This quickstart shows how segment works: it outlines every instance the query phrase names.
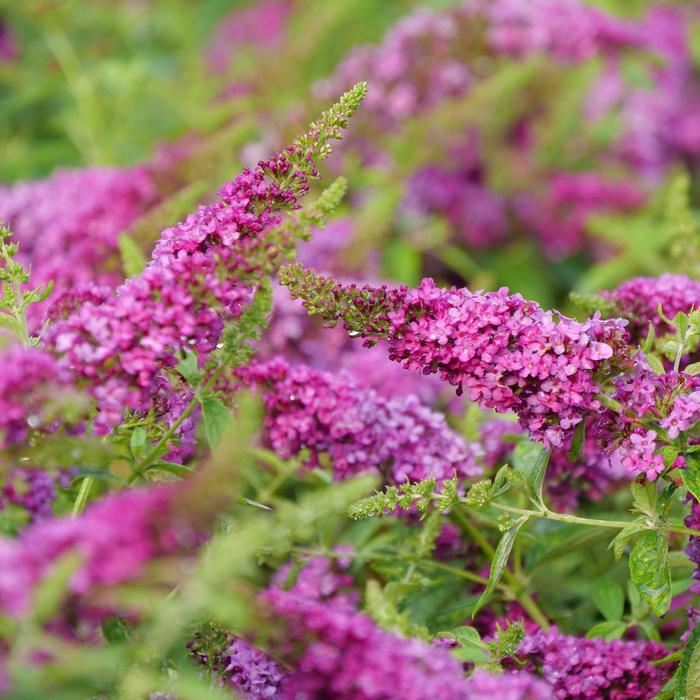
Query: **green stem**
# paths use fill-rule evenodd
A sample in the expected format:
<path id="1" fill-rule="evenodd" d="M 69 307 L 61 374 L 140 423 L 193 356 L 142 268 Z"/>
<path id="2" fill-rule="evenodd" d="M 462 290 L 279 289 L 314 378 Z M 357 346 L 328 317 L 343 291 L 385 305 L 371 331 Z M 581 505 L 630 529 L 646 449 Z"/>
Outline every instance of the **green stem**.
<path id="1" fill-rule="evenodd" d="M 160 439 L 135 467 L 131 475 L 127 481 L 127 486 L 132 484 L 138 477 L 142 475 L 144 468 L 148 466 L 162 447 L 174 436 L 177 430 L 182 424 L 191 414 L 200 403 L 200 395 L 211 389 L 227 365 L 225 358 L 203 386 L 200 392 L 196 391 L 193 397 L 183 412 L 178 418 L 163 435 Z"/>
<path id="2" fill-rule="evenodd" d="M 83 479 L 75 502 L 72 511 L 72 517 L 77 517 L 84 509 L 88 499 L 90 491 L 95 480 L 94 477 L 90 477 L 88 476 Z"/>
<path id="3" fill-rule="evenodd" d="M 148 451 L 144 457 L 134 468 L 129 478 L 126 483 L 127 486 L 132 484 L 138 477 L 142 475 L 144 468 L 148 466 L 162 447 L 172 438 L 177 430 L 199 404 L 199 400 L 196 395 L 190 402 L 182 413 L 163 435 L 157 443 Z"/>
<path id="4" fill-rule="evenodd" d="M 579 524 L 594 527 L 601 527 L 617 529 L 623 529 L 639 521 L 613 520 L 606 520 L 589 518 L 559 513 L 548 510 L 529 510 L 492 502 L 490 506 L 502 511 L 519 515 L 523 515 L 533 518 L 544 519 L 573 524 Z M 696 536 L 700 536 L 700 531 L 691 529 L 681 525 L 666 524 L 664 528 L 671 532 Z M 649 529 L 658 529 L 658 526 L 649 521 Z"/>

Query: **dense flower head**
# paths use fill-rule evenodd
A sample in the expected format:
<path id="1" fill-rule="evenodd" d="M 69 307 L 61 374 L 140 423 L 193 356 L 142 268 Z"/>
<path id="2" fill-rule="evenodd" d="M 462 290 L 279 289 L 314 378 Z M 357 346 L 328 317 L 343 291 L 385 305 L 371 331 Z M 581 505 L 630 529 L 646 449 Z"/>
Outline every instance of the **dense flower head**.
<path id="1" fill-rule="evenodd" d="M 424 280 L 419 288 L 407 292 L 404 302 L 389 316 L 391 327 L 389 334 L 391 357 L 406 367 L 439 374 L 442 379 L 466 392 L 469 399 L 498 412 L 515 411 L 524 428 L 536 438 L 552 445 L 560 445 L 586 414 L 599 408 L 595 371 L 621 347 L 624 336 L 624 321 L 603 321 L 597 315 L 582 323 L 541 309 L 537 304 L 525 300 L 518 294 L 510 295 L 505 287 L 496 292 L 473 293 L 466 289 L 439 289 L 432 280 Z"/>
<path id="2" fill-rule="evenodd" d="M 145 565 L 154 558 L 166 556 L 198 541 L 189 524 L 182 519 L 169 518 L 174 490 L 163 486 L 125 492 L 104 499 L 88 508 L 79 518 L 62 518 L 45 520 L 30 527 L 15 540 L 0 539 L 0 612 L 10 616 L 20 616 L 26 612 L 31 603 L 33 591 L 52 572 L 52 568 L 59 559 L 72 551 L 79 556 L 79 564 L 68 585 L 68 591 L 83 601 L 99 587 L 116 585 L 143 575 Z"/>
<path id="3" fill-rule="evenodd" d="M 642 473 L 652 481 L 666 470 L 663 454 L 656 450 L 663 444 L 661 428 L 676 435 L 690 426 L 694 413 L 694 396 L 700 385 L 700 379 L 683 372 L 669 372 L 660 376 L 651 370 L 642 354 L 634 358 L 633 371 L 621 375 L 615 379 L 612 398 L 627 409 L 620 412 L 609 410 L 602 411 L 590 425 L 598 441 L 605 446 L 613 462 L 631 473 Z"/>
<path id="4" fill-rule="evenodd" d="M 465 288 L 440 289 L 432 279 L 424 279 L 416 289 L 342 285 L 297 266 L 290 266 L 281 273 L 282 283 L 289 287 L 293 297 L 302 297 L 308 311 L 321 314 L 331 326 L 343 319 L 345 329 L 355 335 L 363 335 L 370 344 L 376 339 L 388 339 L 389 357 L 409 369 L 435 374 L 482 407 L 501 412 L 514 412 L 527 432 L 536 439 L 555 446 L 562 445 L 588 413 L 599 410 L 597 371 L 607 369 L 606 362 L 626 363 L 626 322 L 620 319 L 602 320 L 599 313 L 582 322 L 546 310 L 503 287 L 495 292 L 472 292 Z"/>
<path id="5" fill-rule="evenodd" d="M 575 0 L 532 0 L 526 3 L 519 0 L 497 0 L 483 3 L 483 10 L 488 22 L 488 35 L 491 46 L 499 53 L 519 57 L 536 52 L 546 53 L 566 62 L 578 62 L 586 60 L 601 52 L 612 50 L 625 43 L 632 43 L 640 40 L 639 33 L 633 26 Z"/>
<path id="6" fill-rule="evenodd" d="M 469 38 L 473 33 L 470 13 L 465 5 L 442 13 L 422 8 L 403 18 L 387 32 L 380 45 L 355 48 L 342 62 L 333 76 L 318 87 L 320 95 L 328 97 L 358 80 L 371 76 L 371 87 L 368 93 L 363 119 L 371 120 L 374 128 L 387 131 L 411 117 L 423 113 L 447 97 L 461 95 L 468 91 L 473 81 L 472 72 L 466 65 L 465 54 L 470 48 Z"/>
<path id="7" fill-rule="evenodd" d="M 104 301 L 86 301 L 67 318 L 52 323 L 46 335 L 47 343 L 76 377 L 90 385 L 99 410 L 94 426 L 98 433 L 106 433 L 119 422 L 126 409 L 147 413 L 158 390 L 157 380 L 163 371 L 176 365 L 185 349 L 196 351 L 202 365 L 219 343 L 225 322 L 237 318 L 250 300 L 257 282 L 268 273 L 295 233 L 286 229 L 275 236 L 270 232 L 282 222 L 283 212 L 299 208 L 298 200 L 308 192 L 310 179 L 318 177 L 315 161 L 330 154 L 329 140 L 341 138 L 342 130 L 364 95 L 365 86 L 358 85 L 322 116 L 321 120 L 282 152 L 251 169 L 246 168 L 232 181 L 223 186 L 215 203 L 200 207 L 177 225 L 164 230 L 154 248 L 152 259 L 141 274 L 129 279 Z"/>
<path id="8" fill-rule="evenodd" d="M 480 453 L 478 446 L 470 444 L 450 430 L 444 417 L 423 405 L 415 396 L 387 399 L 345 375 L 335 375 L 302 365 L 292 366 L 280 359 L 243 369 L 239 374 L 244 381 L 263 384 L 266 411 L 265 426 L 268 439 L 275 450 L 284 458 L 293 457 L 305 449 L 310 451 L 308 466 L 320 466 L 324 454 L 330 458 L 335 479 L 343 479 L 369 470 L 378 473 L 391 482 L 417 481 L 432 477 L 442 480 L 456 475 L 465 478 L 478 474 L 477 458 Z"/>
<path id="9" fill-rule="evenodd" d="M 690 589 L 694 596 L 700 594 L 700 537 L 690 536 L 685 552 L 688 557 L 695 565 L 695 569 L 693 572 L 693 582 Z M 684 521 L 686 527 L 696 530 L 700 530 L 700 504 L 693 498 L 689 496 L 690 504 L 690 511 Z"/>
<path id="10" fill-rule="evenodd" d="M 618 312 L 630 321 L 629 327 L 632 337 L 639 342 L 646 337 L 651 322 L 657 336 L 673 331 L 658 313 L 660 306 L 665 317 L 672 320 L 677 313 L 682 312 L 688 313 L 693 309 L 700 308 L 700 282 L 683 275 L 667 273 L 656 277 L 639 277 L 628 280 L 615 289 L 603 293 L 606 298 L 613 302 Z"/>
<path id="11" fill-rule="evenodd" d="M 234 691 L 243 700 L 264 700 L 280 698 L 279 690 L 285 674 L 280 666 L 267 654 L 243 638 L 225 631 L 214 628 L 203 632 L 197 632 L 188 646 L 191 655 L 199 664 L 207 669 L 217 683 Z"/>
<path id="12" fill-rule="evenodd" d="M 681 432 L 686 431 L 698 421 L 700 420 L 700 391 L 696 390 L 686 394 L 682 394 L 675 396 L 669 413 L 660 421 L 660 425 L 667 430 L 668 436 L 673 439 L 677 438 Z"/>
<path id="13" fill-rule="evenodd" d="M 388 700 L 399 697 L 405 700 L 467 700 L 468 694 L 460 663 L 451 657 L 447 650 L 436 648 L 416 639 L 405 639 L 379 629 L 370 618 L 356 609 L 355 597 L 346 595 L 342 588 L 350 582 L 346 576 L 335 574 L 326 560 L 314 560 L 303 570 L 294 586 L 285 591 L 281 584 L 283 578 L 279 577 L 262 596 L 274 613 L 285 620 L 287 631 L 285 639 L 296 647 L 303 645 L 303 651 L 291 655 L 292 670 L 284 680 L 282 697 L 291 699 L 319 700 L 330 697 L 340 700 Z"/>
<path id="14" fill-rule="evenodd" d="M 158 201 L 158 195 L 150 172 L 146 167 L 124 168 L 89 167 L 75 170 L 59 170 L 46 179 L 19 183 L 6 187 L 0 187 L 0 218 L 12 229 L 14 237 L 20 245 L 20 258 L 32 265 L 32 282 L 43 283 L 53 280 L 57 290 L 68 290 L 80 283 L 93 282 L 113 284 L 119 280 L 118 263 L 112 260 L 117 251 L 119 234 Z"/>
<path id="15" fill-rule="evenodd" d="M 541 675 L 554 689 L 554 697 L 563 700 L 570 700 L 576 698 L 596 700 L 651 700 L 659 691 L 667 679 L 667 672 L 663 666 L 655 666 L 652 662 L 667 655 L 666 649 L 661 643 L 616 640 L 606 641 L 601 638 L 588 639 L 564 635 L 554 628 L 547 632 L 541 631 L 524 639 L 519 647 L 518 656 L 526 662 L 526 668 Z"/>

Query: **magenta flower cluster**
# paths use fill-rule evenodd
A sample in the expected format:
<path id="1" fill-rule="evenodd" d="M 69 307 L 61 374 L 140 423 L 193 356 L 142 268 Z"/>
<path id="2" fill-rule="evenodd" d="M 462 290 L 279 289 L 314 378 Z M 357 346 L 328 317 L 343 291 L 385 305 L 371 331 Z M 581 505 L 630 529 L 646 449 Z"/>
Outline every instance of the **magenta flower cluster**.
<path id="1" fill-rule="evenodd" d="M 659 314 L 659 306 L 670 321 L 679 312 L 689 313 L 693 308 L 700 308 L 700 283 L 683 275 L 666 273 L 656 277 L 639 277 L 628 280 L 614 290 L 603 293 L 606 298 L 613 302 L 618 313 L 631 321 L 629 327 L 632 337 L 639 341 L 644 339 L 648 333 L 649 323 L 653 324 L 655 333 L 659 336 L 673 331 Z"/>
<path id="2" fill-rule="evenodd" d="M 306 193 L 308 174 L 294 169 L 286 152 L 250 170 L 246 169 L 234 180 L 221 188 L 219 199 L 211 205 L 203 206 L 176 226 L 164 231 L 155 247 L 152 260 L 141 275 L 128 280 L 103 302 L 86 302 L 65 320 L 57 320 L 49 329 L 47 340 L 75 375 L 92 385 L 100 413 L 94 425 L 103 433 L 118 423 L 126 408 L 143 413 L 149 409 L 158 390 L 157 379 L 161 371 L 175 365 L 182 351 L 191 348 L 204 360 L 218 344 L 225 320 L 237 317 L 251 296 L 251 289 L 237 280 L 251 268 L 252 247 L 246 244 L 281 221 L 280 210 L 295 207 L 297 195 Z M 285 176 L 289 178 L 289 185 L 283 190 L 273 179 Z"/>
<path id="3" fill-rule="evenodd" d="M 331 374 L 302 365 L 292 366 L 280 359 L 243 369 L 239 374 L 244 381 L 263 385 L 266 411 L 265 430 L 272 447 L 283 458 L 296 457 L 303 449 L 311 452 L 306 465 L 314 467 L 322 465 L 322 455 L 329 456 L 335 479 L 343 479 L 371 470 L 393 483 L 422 480 L 433 477 L 439 480 L 448 479 L 455 475 L 466 478 L 479 474 L 478 458 L 481 452 L 478 446 L 468 443 L 450 429 L 443 415 L 430 410 L 413 395 L 388 400 L 372 390 L 366 389 L 348 376 Z"/>
<path id="4" fill-rule="evenodd" d="M 152 173 L 145 167 L 119 169 L 93 167 L 77 170 L 60 170 L 44 180 L 19 183 L 9 187 L 0 187 L 0 219 L 12 229 L 15 240 L 20 244 L 20 259 L 32 262 L 32 283 L 42 284 L 53 280 L 58 291 L 70 290 L 77 285 L 90 282 L 116 284 L 120 279 L 117 261 L 111 259 L 117 254 L 118 235 L 157 202 L 158 195 Z"/>
<path id="5" fill-rule="evenodd" d="M 554 628 L 547 632 L 541 631 L 524 639 L 517 653 L 526 662 L 526 668 L 540 674 L 554 689 L 553 697 L 562 700 L 586 699 L 591 700 L 651 700 L 659 691 L 667 679 L 667 672 L 663 666 L 657 666 L 652 663 L 668 654 L 661 643 L 613 640 L 609 642 L 601 638 L 590 639 L 566 636 Z"/>
<path id="6" fill-rule="evenodd" d="M 475 700 L 552 700 L 552 689 L 550 685 L 526 672 L 509 672 L 497 675 L 493 675 L 481 669 L 477 669 L 467 682 L 467 699 Z"/>
<path id="7" fill-rule="evenodd" d="M 473 293 L 466 289 L 440 289 L 430 280 L 424 280 L 418 289 L 407 291 L 404 299 L 389 316 L 390 357 L 408 368 L 420 370 L 426 374 L 435 373 L 482 406 L 501 412 L 513 411 L 517 414 L 523 427 L 535 438 L 551 445 L 561 445 L 587 413 L 598 409 L 596 370 L 622 348 L 625 335 L 624 322 L 601 320 L 597 315 L 582 323 L 547 311 L 504 288 L 496 292 Z"/>

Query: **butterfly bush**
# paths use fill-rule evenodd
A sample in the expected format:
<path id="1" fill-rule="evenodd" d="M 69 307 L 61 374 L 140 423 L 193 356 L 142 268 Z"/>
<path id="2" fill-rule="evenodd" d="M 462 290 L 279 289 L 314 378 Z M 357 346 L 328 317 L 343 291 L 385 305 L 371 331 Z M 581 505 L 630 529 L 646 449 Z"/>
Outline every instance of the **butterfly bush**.
<path id="1" fill-rule="evenodd" d="M 11 469 L 0 493 L 0 509 L 11 505 L 18 506 L 27 512 L 30 521 L 42 520 L 53 516 L 53 505 L 58 495 L 57 488 L 66 489 L 77 472 L 75 468 L 59 469 L 53 474 L 35 467 Z"/>
<path id="2" fill-rule="evenodd" d="M 47 331 L 46 341 L 74 376 L 92 385 L 100 412 L 94 426 L 105 434 L 121 420 L 125 408 L 146 413 L 157 393 L 159 373 L 177 364 L 179 354 L 186 349 L 197 352 L 203 362 L 218 345 L 226 321 L 237 318 L 254 293 L 255 281 L 246 284 L 241 278 L 250 278 L 278 255 L 279 241 L 265 243 L 265 234 L 282 223 L 282 211 L 296 209 L 298 200 L 308 192 L 310 179 L 318 175 L 313 157 L 324 157 L 329 139 L 340 135 L 340 129 L 353 109 L 345 102 L 331 121 L 305 136 L 304 145 L 299 142 L 253 169 L 247 169 L 221 188 L 218 201 L 200 208 L 176 226 L 164 230 L 154 249 L 151 261 L 140 275 L 129 279 L 102 301 L 86 301 L 69 317 L 54 322 Z"/>
<path id="3" fill-rule="evenodd" d="M 219 684 L 229 688 L 246 700 L 259 700 L 279 697 L 280 689 L 285 673 L 279 664 L 261 650 L 242 638 L 231 634 L 225 634 L 224 639 L 220 644 L 223 648 L 217 653 L 215 658 L 211 658 L 205 649 L 201 635 L 197 634 L 189 646 L 191 654 L 200 664 L 208 668 Z"/>
<path id="4" fill-rule="evenodd" d="M 305 464 L 312 467 L 320 466 L 323 453 L 330 458 L 335 478 L 342 479 L 367 471 L 377 472 L 392 482 L 417 481 L 433 477 L 440 481 L 456 475 L 465 478 L 480 473 L 477 461 L 480 451 L 479 446 L 469 444 L 449 429 L 444 417 L 422 405 L 415 396 L 387 399 L 343 375 L 334 375 L 304 366 L 290 366 L 281 359 L 264 364 L 251 366 L 240 373 L 245 381 L 258 383 L 263 387 L 266 412 L 265 427 L 270 444 L 281 457 L 290 458 L 305 450 L 311 452 Z"/>
<path id="5" fill-rule="evenodd" d="M 331 168 L 348 169 L 350 183 L 337 182 L 302 209 L 331 150 L 366 91 L 358 84 L 290 146 L 236 176 L 182 221 L 132 243 L 153 249 L 143 271 L 123 280 L 119 237 L 164 197 L 188 168 L 217 169 L 206 137 L 185 134 L 149 166 L 58 171 L 45 180 L 0 187 L 0 214 L 21 243 L 17 259 L 33 272 L 12 288 L 15 250 L 1 247 L 0 323 L 29 317 L 29 332 L 1 336 L 0 406 L 0 691 L 10 697 L 133 697 L 166 700 L 209 694 L 257 700 L 432 700 L 671 699 L 663 687 L 672 677 L 677 698 L 696 693 L 697 596 L 700 567 L 700 492 L 697 282 L 688 273 L 697 244 L 691 197 L 663 220 L 656 206 L 663 179 L 681 164 L 694 171 L 700 147 L 696 126 L 700 100 L 690 31 L 698 8 L 652 5 L 627 20 L 575 0 L 473 0 L 439 10 L 418 9 L 402 17 L 377 45 L 355 48 L 318 64 L 339 66 L 316 90 L 326 96 L 359 79 L 370 79 L 367 107 Z M 342 11 L 284 1 L 257 2 L 224 18 L 203 57 L 209 71 L 233 81 L 201 117 L 213 139 L 250 121 L 253 142 L 235 149 L 244 161 L 281 138 L 306 109 L 298 99 L 295 68 L 317 56 L 296 41 L 284 48 L 287 26 L 307 27 L 313 39 L 349 18 Z M 630 223 L 629 240 L 591 241 L 606 219 Z M 55 281 L 49 304 L 22 307 L 24 288 Z M 256 50 L 271 78 L 253 82 L 237 65 Z M 382 11 L 358 35 L 376 37 L 396 10 Z M 564 290 L 609 289 L 562 306 Z M 636 242 L 638 220 L 649 221 L 659 240 Z M 282 103 L 286 116 L 270 137 L 268 110 Z M 503 260 L 514 289 L 530 289 L 537 302 L 500 285 Z M 575 136 L 564 123 L 571 114 L 587 123 Z M 405 511 L 382 522 L 353 521 Z M 285 65 L 286 87 L 270 68 Z M 504 114 L 475 113 L 502 104 Z M 279 266 L 297 254 L 301 265 Z"/>
<path id="6" fill-rule="evenodd" d="M 365 287 L 360 292 L 369 321 L 363 330 L 367 337 L 386 337 L 389 342 L 389 357 L 408 368 L 439 376 L 485 408 L 517 414 L 523 427 L 533 436 L 551 445 L 562 445 L 586 413 L 600 408 L 595 371 L 625 347 L 625 323 L 618 320 L 605 320 L 595 316 L 582 323 L 548 311 L 503 288 L 497 292 L 473 293 L 466 289 L 441 290 L 428 278 L 415 290 L 394 290 Z M 305 279 L 299 268 L 291 268 L 288 277 L 292 293 L 309 299 L 314 293 L 314 280 Z M 332 291 L 326 314 L 333 322 L 342 316 L 342 312 L 333 306 L 333 296 L 341 300 L 345 292 L 340 284 Z"/>

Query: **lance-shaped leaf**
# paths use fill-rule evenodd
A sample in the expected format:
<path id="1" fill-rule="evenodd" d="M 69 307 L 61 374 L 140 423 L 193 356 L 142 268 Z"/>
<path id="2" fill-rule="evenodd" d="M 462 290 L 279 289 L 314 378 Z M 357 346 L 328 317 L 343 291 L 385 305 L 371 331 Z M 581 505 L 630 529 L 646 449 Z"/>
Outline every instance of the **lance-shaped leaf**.
<path id="1" fill-rule="evenodd" d="M 680 474 L 684 484 L 690 493 L 692 493 L 696 500 L 700 501 L 700 460 L 696 454 L 688 454 L 686 457 L 686 467 L 680 470 Z"/>
<path id="2" fill-rule="evenodd" d="M 472 612 L 472 619 L 476 614 L 489 600 L 500 580 L 506 567 L 515 540 L 520 529 L 528 520 L 528 516 L 523 516 L 516 521 L 513 526 L 504 533 L 495 551 L 491 565 L 489 577 L 487 585 L 476 604 Z"/>
<path id="3" fill-rule="evenodd" d="M 208 443 L 213 450 L 219 445 L 226 430 L 230 428 L 232 421 L 232 417 L 227 407 L 222 403 L 220 399 L 214 396 L 205 396 L 202 401 L 202 415 Z"/>
<path id="4" fill-rule="evenodd" d="M 673 700 L 694 700 L 700 697 L 700 626 L 696 626 L 687 641 L 684 649 L 675 679 L 675 684 L 676 692 Z"/>
<path id="5" fill-rule="evenodd" d="M 543 506 L 542 491 L 544 477 L 551 452 L 540 445 L 523 439 L 514 449 L 511 460 L 515 469 L 525 477 L 530 498 L 538 505 Z"/>
<path id="6" fill-rule="evenodd" d="M 638 588 L 643 599 L 657 616 L 662 616 L 668 611 L 671 601 L 671 577 L 668 559 L 668 544 L 664 533 L 657 530 L 644 532 L 631 551 L 629 562 L 631 580 Z"/>

